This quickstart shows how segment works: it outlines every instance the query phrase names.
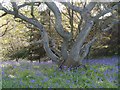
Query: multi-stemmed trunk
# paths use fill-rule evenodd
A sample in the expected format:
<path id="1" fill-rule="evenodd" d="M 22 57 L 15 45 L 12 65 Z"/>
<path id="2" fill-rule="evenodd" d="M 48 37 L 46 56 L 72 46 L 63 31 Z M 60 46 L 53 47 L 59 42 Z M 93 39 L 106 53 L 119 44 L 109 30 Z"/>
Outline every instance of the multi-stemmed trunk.
<path id="1" fill-rule="evenodd" d="M 8 10 L 7 8 L 3 7 L 1 3 L 0 4 L 0 10 L 4 11 L 5 13 L 0 17 L 7 15 L 5 14 L 10 14 L 16 16 L 13 18 L 18 18 L 36 27 L 40 30 L 40 34 L 42 38 L 43 39 L 36 42 L 38 43 L 42 43 L 47 55 L 51 58 L 53 62 L 55 62 L 60 66 L 58 67 L 62 67 L 66 66 L 67 68 L 71 68 L 76 67 L 82 64 L 81 61 L 86 57 L 89 52 L 89 50 L 94 41 L 96 40 L 97 36 L 94 36 L 93 39 L 86 44 L 84 43 L 87 37 L 92 29 L 92 28 L 96 21 L 97 23 L 99 19 L 99 18 L 107 13 L 111 12 L 116 9 L 117 9 L 117 5 L 113 6 L 112 8 L 101 11 L 100 13 L 100 10 L 96 16 L 91 16 L 92 12 L 91 12 L 95 6 L 96 6 L 97 2 L 90 2 L 89 4 L 85 4 L 83 8 L 74 5 L 68 2 L 62 2 L 60 3 L 64 5 L 75 12 L 77 12 L 80 14 L 81 20 L 79 24 L 78 25 L 78 32 L 74 39 L 73 36 L 73 28 L 70 33 L 64 30 L 62 23 L 61 13 L 58 8 L 54 2 L 45 2 L 45 3 L 48 7 L 53 13 L 55 17 L 55 29 L 58 34 L 62 37 L 63 41 L 62 46 L 61 44 L 61 49 L 62 50 L 58 51 L 54 48 L 49 46 L 50 39 L 46 30 L 42 24 L 35 18 L 34 13 L 33 5 L 37 5 L 36 6 L 41 4 L 41 2 L 33 2 L 25 3 L 21 5 L 18 6 L 16 3 L 17 2 L 11 2 L 13 9 L 14 10 Z M 22 8 L 28 5 L 31 6 L 31 14 L 32 18 L 30 18 L 18 11 Z M 108 29 L 110 28 L 105 28 L 105 30 Z M 55 51 L 57 54 L 57 55 L 54 53 Z"/>

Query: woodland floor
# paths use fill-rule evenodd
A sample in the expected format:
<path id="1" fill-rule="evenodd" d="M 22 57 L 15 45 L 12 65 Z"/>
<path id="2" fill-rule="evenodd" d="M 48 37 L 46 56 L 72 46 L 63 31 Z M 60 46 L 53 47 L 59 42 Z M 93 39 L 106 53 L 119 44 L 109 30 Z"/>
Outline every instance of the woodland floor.
<path id="1" fill-rule="evenodd" d="M 54 76 L 53 71 L 55 74 L 55 70 L 51 69 L 52 68 L 57 67 L 51 60 L 46 62 L 42 62 L 40 63 L 36 61 L 32 62 L 23 60 L 19 60 L 19 62 L 17 62 L 12 60 L 10 61 L 6 61 L 0 62 L 0 66 L 2 69 L 2 77 L 4 88 L 13 87 L 12 85 L 11 87 L 9 83 L 11 83 L 15 81 L 8 82 L 8 80 L 5 80 L 10 78 L 8 77 L 15 78 L 13 76 L 14 76 L 20 77 L 24 79 L 24 75 L 25 77 L 27 71 L 27 74 L 29 74 L 28 72 L 32 73 L 31 72 L 33 71 L 35 75 L 38 75 L 36 76 L 35 77 L 35 78 L 40 75 L 44 77 L 41 77 L 41 79 L 43 78 L 47 78 L 44 76 L 48 76 L 46 77 L 50 78 L 50 76 Z M 102 77 L 107 78 L 108 78 L 109 83 L 108 81 L 108 87 L 117 87 L 113 84 L 115 80 L 115 84 L 118 78 L 119 77 L 115 75 L 117 75 L 119 71 L 118 69 L 120 64 L 119 65 L 118 61 L 120 57 L 114 56 L 107 58 L 91 59 L 86 59 L 82 61 L 82 63 L 88 65 L 89 67 L 89 71 L 88 69 L 85 73 L 84 70 L 78 71 L 78 73 L 76 73 L 76 77 L 79 77 L 79 74 L 86 73 L 85 75 L 87 76 L 89 74 L 91 75 L 92 71 L 94 75 L 99 75 L 96 77 L 95 78 Z M 105 84 L 107 79 L 104 80 L 106 81 L 102 84 L 98 84 L 98 86 L 94 86 L 95 85 L 91 84 L 90 85 L 93 85 L 93 86 L 88 86 L 89 85 L 88 83 L 87 88 L 88 87 L 107 87 Z M 55 79 L 53 81 L 51 80 L 52 83 L 56 80 L 60 79 L 58 78 L 62 78 L 66 77 L 66 75 L 64 77 L 64 74 L 67 72 L 63 73 L 63 77 L 60 76 L 62 72 L 60 73 L 58 70 L 58 76 L 57 74 L 56 79 L 54 78 Z M 104 77 L 104 74 L 106 75 L 106 73 L 109 75 L 113 75 L 109 77 L 109 78 L 106 76 Z M 72 84 L 73 86 L 71 87 L 79 87 L 75 84 L 76 85 Z M 44 87 L 48 87 L 51 83 L 49 84 L 47 83 L 46 85 L 48 84 L 48 86 L 42 86 Z M 96 80 L 97 79 L 93 80 L 93 83 L 97 82 L 96 81 Z M 22 81 L 27 82 L 27 83 L 30 81 L 26 81 L 26 79 Z M 52 85 L 52 87 L 57 87 L 59 86 L 55 86 L 52 84 Z M 85 79 L 88 81 L 89 79 L 89 77 Z M 104 73 L 102 76 L 101 76 L 101 72 Z M 95 76 L 89 76 L 92 78 L 94 78 L 94 77 Z M 61 84 L 62 86 L 62 83 L 64 88 L 64 84 L 62 82 Z M 86 87 L 86 86 L 82 85 L 84 86 L 80 86 L 82 87 Z M 67 76 L 68 77 L 66 78 L 70 78 L 70 76 Z M 17 70 L 22 70 L 20 71 L 15 71 Z M 94 66 L 94 65 L 98 65 L 99 66 Z M 83 79 L 84 81 L 84 77 L 83 75 Z M 4 85 L 4 84 L 8 84 L 8 85 Z M 15 82 L 18 82 L 18 78 L 17 81 Z M 72 77 L 73 79 L 75 78 L 73 77 Z M 110 83 L 112 82 L 113 80 L 113 83 Z M 72 72 L 71 75 L 73 74 Z M 14 75 L 11 76 L 9 75 Z M 112 76 L 112 80 L 111 78 Z M 31 79 L 30 77 L 29 79 Z M 12 80 L 11 78 L 10 80 Z M 80 83 L 82 83 L 81 81 Z M 16 87 L 18 87 L 17 85 Z M 97 69 L 99 70 L 96 70 Z M 96 72 L 98 73 L 95 73 Z"/>
<path id="2" fill-rule="evenodd" d="M 119 64 L 118 63 L 118 61 L 120 57 L 116 56 L 111 56 L 113 57 L 105 58 L 107 57 L 95 59 L 86 59 L 81 62 L 84 64 L 98 64 L 111 65 L 111 66 Z M 27 63 L 25 64 L 32 64 L 41 65 L 48 64 L 46 65 L 50 64 L 48 65 L 53 65 L 54 63 L 53 64 L 51 60 L 50 60 L 46 62 L 43 62 L 39 63 L 38 61 L 34 61 L 32 62 L 24 60 L 19 60 L 17 63 L 15 60 L 11 60 L 9 61 L 4 61 L 0 62 L 0 66 L 5 65 L 5 66 L 10 65 L 22 64 L 25 63 L 23 64 Z"/>

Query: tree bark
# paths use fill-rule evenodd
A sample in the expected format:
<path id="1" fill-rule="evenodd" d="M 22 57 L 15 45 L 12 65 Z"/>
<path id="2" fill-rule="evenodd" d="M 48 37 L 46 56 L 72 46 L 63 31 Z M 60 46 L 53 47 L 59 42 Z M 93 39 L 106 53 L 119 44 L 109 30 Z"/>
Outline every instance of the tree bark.
<path id="1" fill-rule="evenodd" d="M 33 13 L 34 11 L 33 6 L 32 7 L 31 14 L 32 18 L 30 18 L 22 14 L 19 9 L 27 5 L 31 5 L 32 4 L 26 4 L 28 3 L 19 6 L 14 2 L 12 2 L 12 4 L 13 10 L 8 10 L 7 8 L 3 7 L 1 3 L 0 4 L 0 10 L 1 10 L 5 12 L 2 16 L 7 15 L 5 14 L 10 14 L 28 23 L 35 26 L 40 32 L 40 34 L 42 38 L 41 44 L 42 43 L 47 54 L 52 60 L 58 64 L 59 64 L 59 67 L 64 68 L 65 65 L 68 68 L 72 68 L 77 67 L 81 65 L 81 60 L 83 60 L 85 58 L 89 51 L 90 47 L 94 41 L 94 37 L 83 49 L 84 43 L 85 41 L 90 32 L 91 31 L 94 24 L 99 18 L 107 13 L 111 12 L 119 7 L 116 5 L 111 8 L 100 12 L 98 15 L 94 16 L 91 15 L 91 11 L 92 11 L 96 4 L 96 2 L 91 2 L 83 7 L 84 8 L 76 6 L 68 2 L 61 2 L 62 4 L 66 6 L 70 9 L 75 12 L 77 12 L 81 15 L 82 21 L 82 26 L 80 22 L 79 27 L 79 29 L 81 29 L 80 31 L 74 39 L 74 44 L 73 42 L 72 48 L 69 49 L 68 46 L 69 45 L 71 40 L 73 36 L 72 36 L 73 34 L 72 33 L 65 30 L 64 29 L 62 24 L 62 20 L 61 13 L 59 10 L 59 9 L 54 2 L 45 2 L 45 3 L 52 12 L 54 13 L 55 17 L 55 29 L 58 34 L 62 37 L 63 41 L 62 48 L 61 46 L 61 51 L 59 56 L 62 56 L 60 57 L 59 57 L 54 53 L 50 47 L 49 42 L 49 37 L 47 32 L 43 25 L 34 17 Z M 71 22 L 71 26 L 73 27 L 73 23 Z M 72 20 L 70 20 L 73 21 L 73 16 L 71 16 Z M 35 2 L 32 5 L 36 5 Z M 118 6 L 120 4 L 119 2 Z M 73 29 L 70 30 L 73 31 Z M 83 28 L 80 28 L 81 27 Z M 82 51 L 83 50 L 85 51 Z M 84 53 L 81 53 L 82 52 Z"/>

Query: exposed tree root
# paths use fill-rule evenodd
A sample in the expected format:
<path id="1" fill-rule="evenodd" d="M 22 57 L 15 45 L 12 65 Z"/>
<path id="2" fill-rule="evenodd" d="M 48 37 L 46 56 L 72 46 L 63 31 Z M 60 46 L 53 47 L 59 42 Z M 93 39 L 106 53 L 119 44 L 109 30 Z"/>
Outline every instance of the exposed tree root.
<path id="1" fill-rule="evenodd" d="M 66 60 L 68 61 L 63 60 L 58 66 L 58 68 L 62 70 L 65 69 L 71 69 L 69 70 L 80 68 L 84 68 L 86 71 L 87 69 L 88 68 L 84 65 L 83 64 L 79 64 L 79 62 L 77 62 L 70 60 Z"/>

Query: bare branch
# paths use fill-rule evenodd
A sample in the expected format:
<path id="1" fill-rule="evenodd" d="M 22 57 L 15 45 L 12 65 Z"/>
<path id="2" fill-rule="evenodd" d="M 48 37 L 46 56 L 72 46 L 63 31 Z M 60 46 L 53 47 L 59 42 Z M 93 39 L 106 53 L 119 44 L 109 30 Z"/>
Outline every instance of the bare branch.
<path id="1" fill-rule="evenodd" d="M 95 6 L 97 2 L 90 2 L 82 11 L 82 16 L 85 21 L 89 20 L 91 17 L 90 18 L 91 14 L 91 11 Z M 86 17 L 87 17 L 87 18 L 86 19 Z"/>
<path id="2" fill-rule="evenodd" d="M 70 55 L 70 57 L 74 60 L 74 59 L 78 61 L 79 59 L 79 53 L 80 49 L 82 46 L 86 38 L 91 30 L 91 29 L 94 24 L 94 22 L 90 20 L 89 22 L 86 22 L 85 26 L 81 32 L 82 33 L 79 33 L 78 37 L 77 37 L 75 42 L 70 52 L 71 57 Z"/>
<path id="3" fill-rule="evenodd" d="M 6 28 L 2 35 L 0 35 L 0 37 L 2 37 L 6 34 L 7 30 Z"/>
<path id="4" fill-rule="evenodd" d="M 3 33 L 2 32 L 2 36 L 1 34 L 0 37 L 3 37 L 6 33 L 6 32 L 11 30 L 12 29 L 14 28 L 9 29 L 8 31 L 8 26 L 7 27 Z M 9 25 L 7 24 L 11 21 L 6 21 L 8 22 L 0 26 L 0 28 L 4 27 L 4 26 Z"/>
<path id="5" fill-rule="evenodd" d="M 53 53 L 55 53 L 60 59 L 61 56 L 60 51 L 55 48 L 51 47 L 50 47 Z"/>
<path id="6" fill-rule="evenodd" d="M 85 7 L 83 9 L 79 7 L 76 6 L 71 4 L 70 2 L 60 2 L 69 8 L 72 9 L 74 11 L 78 12 L 79 14 L 81 14 L 82 17 L 86 20 L 88 19 L 88 17 L 90 17 L 90 12 L 95 7 L 96 4 L 96 2 L 91 2 Z M 86 16 L 87 15 L 87 16 Z M 86 18 L 87 17 L 87 18 Z"/>
<path id="7" fill-rule="evenodd" d="M 6 13 L 5 13 L 1 15 L 0 18 L 8 14 Z"/>
<path id="8" fill-rule="evenodd" d="M 68 56 L 67 50 L 68 48 L 68 43 L 67 43 L 71 38 L 71 33 L 70 33 L 66 31 L 65 32 L 62 25 L 62 21 L 61 14 L 58 8 L 55 4 L 54 2 L 45 2 L 48 7 L 52 10 L 54 14 L 56 19 L 55 22 L 56 22 L 55 25 L 56 30 L 61 37 L 63 37 L 63 43 L 61 51 L 62 56 L 64 60 L 66 60 Z"/>
<path id="9" fill-rule="evenodd" d="M 60 2 L 63 4 L 73 10 L 77 12 L 81 13 L 83 9 L 74 5 L 73 5 L 69 2 Z"/>
<path id="10" fill-rule="evenodd" d="M 56 62 L 57 64 L 58 62 L 58 57 L 53 53 L 49 47 L 49 42 L 47 33 L 45 33 L 43 39 L 44 48 L 48 56 L 51 57 L 52 61 Z"/>
<path id="11" fill-rule="evenodd" d="M 68 7 L 67 11 L 68 9 L 68 13 L 70 18 L 69 17 L 69 22 L 71 27 L 71 31 L 72 37 L 73 39 L 73 29 L 74 27 L 73 22 L 74 18 L 73 20 L 74 16 L 74 13 L 72 9 L 71 11 Z M 73 1 L 72 4 L 73 6 Z"/>
<path id="12" fill-rule="evenodd" d="M 0 26 L 1 29 L 3 26 L 9 25 L 7 24 L 11 21 L 6 21 L 8 22 Z"/>
<path id="13" fill-rule="evenodd" d="M 2 37 L 9 31 L 13 29 L 13 27 L 9 29 L 8 30 L 8 26 L 3 33 L 4 34 L 0 35 L 0 37 Z"/>
<path id="14" fill-rule="evenodd" d="M 31 6 L 31 14 L 32 18 L 35 18 L 34 13 L 34 3 L 32 3 Z"/>
<path id="15" fill-rule="evenodd" d="M 57 62 L 58 58 L 54 53 L 53 53 L 49 47 L 49 39 L 46 31 L 44 27 L 38 20 L 29 18 L 25 16 L 21 13 L 17 14 L 13 11 L 8 10 L 4 7 L 2 5 L 2 9 L 1 7 L 0 10 L 1 10 L 7 13 L 8 14 L 10 14 L 16 16 L 16 17 L 21 19 L 26 22 L 28 22 L 28 23 L 33 25 L 39 29 L 40 31 L 40 33 L 43 39 L 43 42 L 44 48 L 47 54 L 53 61 L 57 63 L 58 61 Z"/>
<path id="16" fill-rule="evenodd" d="M 61 14 L 58 8 L 55 4 L 54 2 L 45 2 L 48 7 L 52 10 L 56 18 L 55 23 L 56 21 L 55 26 L 56 30 L 60 36 L 68 40 L 70 39 L 71 35 L 69 32 L 65 31 L 64 30 L 62 24 Z"/>
<path id="17" fill-rule="evenodd" d="M 33 29 L 37 30 L 39 28 L 34 27 L 30 24 L 27 23 L 22 20 L 16 20 L 15 18 L 15 21 L 25 25 L 28 29 Z"/>
<path id="18" fill-rule="evenodd" d="M 113 24 L 108 25 L 108 27 L 104 29 L 101 30 L 105 32 L 111 29 L 115 24 L 120 23 L 120 21 L 116 21 L 116 22 L 111 23 Z"/>
<path id="19" fill-rule="evenodd" d="M 99 14 L 93 18 L 93 21 L 97 21 L 100 17 L 108 13 L 114 11 L 112 10 L 118 9 L 118 7 L 120 4 L 120 3 L 119 3 L 115 5 L 111 8 L 100 12 L 100 14 Z"/>
<path id="20" fill-rule="evenodd" d="M 78 29 L 79 33 L 78 31 L 79 34 L 82 28 L 81 27 L 81 26 L 83 22 L 83 18 L 82 17 L 78 25 Z"/>
<path id="21" fill-rule="evenodd" d="M 15 13 L 15 19 L 18 13 L 18 7 L 16 3 L 17 2 L 11 2 L 12 4 L 13 9 Z"/>
<path id="22" fill-rule="evenodd" d="M 90 2 L 83 10 L 82 12 L 85 13 L 90 13 L 90 12 L 95 6 L 97 2 Z"/>
<path id="23" fill-rule="evenodd" d="M 18 9 L 22 8 L 26 6 L 30 6 L 32 4 L 30 3 L 34 3 L 34 6 L 38 6 L 42 3 L 41 2 L 26 2 L 23 4 L 18 6 Z"/>
<path id="24" fill-rule="evenodd" d="M 63 46 L 61 48 L 61 52 L 62 58 L 63 60 L 67 60 L 68 56 L 68 50 L 67 52 L 68 46 L 68 41 L 63 40 L 63 42 L 61 46 Z"/>
<path id="25" fill-rule="evenodd" d="M 85 45 L 84 50 L 84 54 L 83 52 L 82 56 L 80 52 L 81 57 L 80 58 L 80 62 L 87 56 L 90 51 L 90 49 L 94 42 L 96 41 L 97 37 L 93 37 L 93 39 Z"/>

